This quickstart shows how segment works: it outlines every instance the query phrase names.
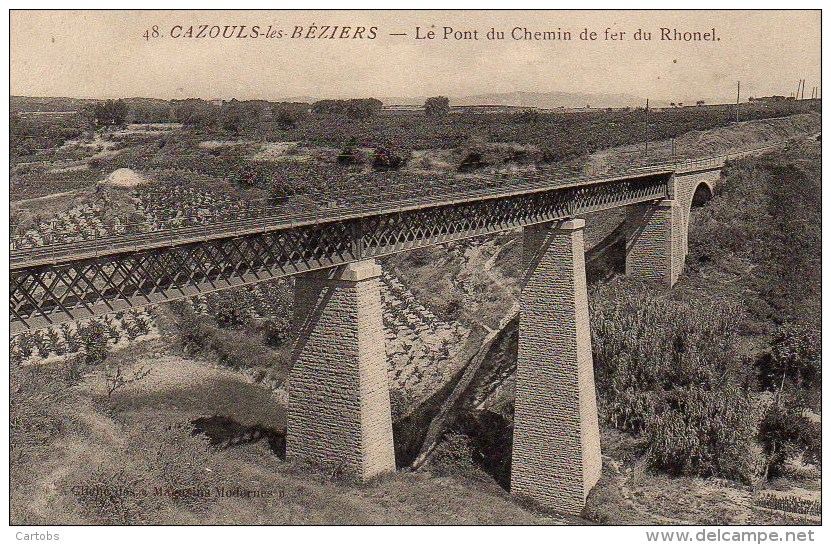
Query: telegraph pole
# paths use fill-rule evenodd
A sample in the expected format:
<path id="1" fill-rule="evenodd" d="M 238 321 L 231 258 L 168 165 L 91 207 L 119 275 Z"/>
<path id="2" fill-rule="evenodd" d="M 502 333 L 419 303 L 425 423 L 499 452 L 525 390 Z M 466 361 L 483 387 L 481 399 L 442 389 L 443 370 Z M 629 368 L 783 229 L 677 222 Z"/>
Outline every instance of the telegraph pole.
<path id="1" fill-rule="evenodd" d="M 736 121 L 738 124 L 739 120 L 739 110 L 741 87 L 740 88 L 741 83 L 739 80 L 737 83 L 737 91 L 736 112 Z"/>
<path id="2" fill-rule="evenodd" d="M 648 155 L 649 145 L 649 100 L 647 97 L 646 101 L 645 116 L 645 155 L 649 156 Z"/>

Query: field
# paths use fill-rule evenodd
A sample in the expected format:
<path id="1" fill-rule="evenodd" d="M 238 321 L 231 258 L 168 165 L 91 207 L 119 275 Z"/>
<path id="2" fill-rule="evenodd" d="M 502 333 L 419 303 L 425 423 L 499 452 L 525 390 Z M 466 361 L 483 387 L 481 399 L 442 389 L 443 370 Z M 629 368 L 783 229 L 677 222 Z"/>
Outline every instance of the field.
<path id="1" fill-rule="evenodd" d="M 650 114 L 653 157 L 669 156 L 675 136 L 678 156 L 699 156 L 780 142 L 780 151 L 730 164 L 715 199 L 693 213 L 687 271 L 673 292 L 658 293 L 621 277 L 620 210 L 586 217 L 594 359 L 603 429 L 604 475 L 581 518 L 559 516 L 519 501 L 508 493 L 520 247 L 517 231 L 400 254 L 383 259 L 382 295 L 398 472 L 366 485 L 285 460 L 285 379 L 290 368 L 292 283 L 283 279 L 16 338 L 12 342 L 12 520 L 21 523 L 327 524 L 716 523 L 817 523 L 820 498 L 818 355 L 820 243 L 818 103 L 746 107 L 738 125 L 731 107 L 680 108 Z M 12 174 L 12 247 L 20 249 L 122 233 L 210 223 L 243 216 L 311 208 L 499 183 L 500 176 L 524 175 L 554 166 L 597 171 L 642 160 L 642 110 L 618 110 L 581 113 L 453 114 L 437 120 L 414 114 L 379 114 L 362 120 L 310 114 L 289 125 L 267 121 L 239 131 L 166 123 L 74 131 L 71 120 L 27 122 L 17 135 L 37 135 L 38 147 L 14 146 Z M 747 433 L 710 432 L 677 408 L 680 399 L 690 407 L 759 414 L 733 427 Z M 679 421 L 725 452 L 661 451 Z M 649 348 L 628 330 L 664 340 L 658 349 Z M 721 405 L 707 405 L 726 391 L 741 392 Z M 107 483 L 120 485 L 127 493 L 108 493 Z M 678 349 L 677 338 L 695 349 Z"/>

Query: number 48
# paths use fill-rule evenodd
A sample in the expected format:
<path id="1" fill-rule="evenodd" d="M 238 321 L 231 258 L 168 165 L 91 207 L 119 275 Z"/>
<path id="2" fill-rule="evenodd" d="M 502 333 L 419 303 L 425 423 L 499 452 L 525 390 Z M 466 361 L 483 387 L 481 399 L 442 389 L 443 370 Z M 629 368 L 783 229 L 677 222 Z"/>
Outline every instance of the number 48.
<path id="1" fill-rule="evenodd" d="M 158 27 L 159 26 L 155 25 L 150 28 L 152 29 L 145 30 L 143 36 L 148 42 L 150 38 L 157 38 L 160 36 Z"/>

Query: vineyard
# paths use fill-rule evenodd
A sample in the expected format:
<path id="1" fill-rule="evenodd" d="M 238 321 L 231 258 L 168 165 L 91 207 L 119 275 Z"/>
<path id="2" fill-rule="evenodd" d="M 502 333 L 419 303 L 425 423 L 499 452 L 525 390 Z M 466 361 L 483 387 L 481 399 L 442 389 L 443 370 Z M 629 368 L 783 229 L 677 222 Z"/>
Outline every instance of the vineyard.
<path id="1" fill-rule="evenodd" d="M 785 496 L 766 493 L 768 494 L 762 494 L 756 499 L 755 504 L 760 507 L 816 517 L 821 517 L 822 513 L 820 500 L 810 500 L 794 496 Z"/>
<path id="2" fill-rule="evenodd" d="M 14 361 L 27 365 L 56 363 L 75 356 L 82 356 L 88 359 L 93 357 L 93 352 L 124 346 L 135 341 L 153 338 L 158 334 L 149 309 L 134 309 L 129 311 L 86 321 L 61 324 L 58 328 L 50 327 L 43 330 L 25 331 L 10 338 L 10 358 Z"/>
<path id="3" fill-rule="evenodd" d="M 14 165 L 11 178 L 12 201 L 68 190 L 85 194 L 84 202 L 40 214 L 35 204 L 13 210 L 11 221 L 11 248 L 18 249 L 88 240 L 113 235 L 221 223 L 228 220 L 370 203 L 501 186 L 522 178 L 582 172 L 587 155 L 598 150 L 641 142 L 644 137 L 644 111 L 635 109 L 584 112 L 527 111 L 511 114 L 453 114 L 442 117 L 378 114 L 365 119 L 346 121 L 337 115 L 311 114 L 289 127 L 277 128 L 262 122 L 248 134 L 204 133 L 175 125 L 141 125 L 95 133 L 91 140 L 49 141 L 53 148 L 40 148 Z M 659 140 L 730 124 L 735 118 L 734 106 L 711 106 L 650 112 L 650 139 Z M 818 109 L 816 101 L 742 105 L 742 120 L 774 118 Z M 126 168 L 144 181 L 119 198 L 120 206 L 113 207 L 112 190 L 105 177 Z M 51 136 L 50 126 L 21 123 L 17 136 L 27 138 L 39 130 Z M 627 157 L 626 164 L 638 164 L 650 158 Z"/>
<path id="4" fill-rule="evenodd" d="M 458 356 L 470 329 L 458 323 L 449 323 L 439 319 L 419 302 L 411 291 L 404 286 L 400 280 L 385 270 L 381 278 L 381 292 L 386 351 L 390 364 L 389 378 L 391 390 L 400 392 L 399 401 L 402 408 L 410 408 L 423 400 L 443 385 L 458 369 Z"/>

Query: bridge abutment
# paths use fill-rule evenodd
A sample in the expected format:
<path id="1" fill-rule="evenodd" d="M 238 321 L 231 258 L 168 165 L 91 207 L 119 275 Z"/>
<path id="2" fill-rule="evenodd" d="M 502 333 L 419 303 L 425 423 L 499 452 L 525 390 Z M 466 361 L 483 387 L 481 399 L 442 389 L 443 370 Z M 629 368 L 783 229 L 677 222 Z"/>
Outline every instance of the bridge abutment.
<path id="1" fill-rule="evenodd" d="M 625 227 L 626 235 L 626 272 L 628 276 L 672 287 L 683 270 L 685 227 L 681 211 L 676 200 L 666 199 L 661 201 L 635 204 L 626 207 Z"/>
<path id="2" fill-rule="evenodd" d="M 579 220 L 566 220 L 558 224 L 526 227 L 524 235 L 524 259 L 527 269 L 521 294 L 511 478 L 511 493 L 534 500 L 543 506 L 563 512 L 577 514 L 582 510 L 589 492 L 599 479 L 601 471 L 601 456 L 593 370 L 586 283 L 583 228 L 586 222 Z"/>
<path id="3" fill-rule="evenodd" d="M 395 470 L 395 463 L 383 328 L 379 277 L 382 269 L 372 259 L 360 262 L 298 275 L 295 286 L 295 320 L 298 336 L 288 388 L 289 396 L 286 445 L 287 459 L 302 459 L 318 464 L 337 467 L 346 474 L 365 480 L 379 474 Z"/>

